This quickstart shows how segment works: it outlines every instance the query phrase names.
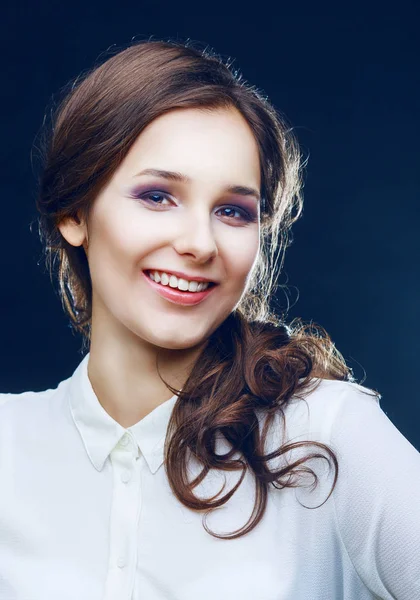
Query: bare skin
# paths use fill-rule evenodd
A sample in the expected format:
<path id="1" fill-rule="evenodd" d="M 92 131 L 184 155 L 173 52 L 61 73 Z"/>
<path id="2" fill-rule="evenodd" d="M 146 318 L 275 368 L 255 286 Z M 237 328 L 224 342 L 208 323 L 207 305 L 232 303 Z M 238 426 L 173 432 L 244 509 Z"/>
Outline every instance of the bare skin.
<path id="1" fill-rule="evenodd" d="M 95 200 L 88 224 L 68 219 L 60 224 L 60 231 L 70 244 L 84 247 L 88 258 L 93 287 L 92 328 L 88 375 L 99 401 L 107 412 L 124 427 L 132 426 L 172 396 L 156 371 L 156 354 L 159 350 L 159 367 L 162 377 L 176 387 L 183 387 L 194 361 L 208 338 L 235 308 L 246 290 L 260 247 L 259 198 L 228 192 L 227 188 L 234 185 L 250 187 L 260 192 L 260 169 L 257 143 L 246 121 L 236 109 L 222 109 L 208 114 L 196 109 L 177 109 L 157 118 L 141 133 L 110 181 Z M 173 270 L 209 278 L 219 284 L 210 296 L 196 306 L 185 306 L 172 303 L 160 296 L 143 277 L 142 269 Z M 189 182 L 176 182 L 152 175 L 137 175 L 140 171 L 151 168 L 183 173 L 189 178 Z M 254 221 L 247 222 L 242 216 L 241 209 L 254 216 Z"/>

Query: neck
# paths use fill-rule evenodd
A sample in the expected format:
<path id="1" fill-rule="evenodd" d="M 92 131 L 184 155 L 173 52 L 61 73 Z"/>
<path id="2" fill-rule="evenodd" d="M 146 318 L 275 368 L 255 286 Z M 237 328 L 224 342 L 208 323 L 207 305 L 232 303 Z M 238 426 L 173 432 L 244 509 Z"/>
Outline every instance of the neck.
<path id="1" fill-rule="evenodd" d="M 192 351 L 161 349 L 150 345 L 140 344 L 136 337 L 136 345 L 120 344 L 115 339 L 110 343 L 105 343 L 92 335 L 88 365 L 88 376 L 98 400 L 106 412 L 116 421 L 125 428 L 130 427 L 142 419 L 158 406 L 171 398 L 173 394 L 165 385 L 158 374 L 156 366 L 156 356 L 159 351 L 159 371 L 162 378 L 175 388 L 180 389 L 184 386 L 200 350 L 196 348 Z"/>

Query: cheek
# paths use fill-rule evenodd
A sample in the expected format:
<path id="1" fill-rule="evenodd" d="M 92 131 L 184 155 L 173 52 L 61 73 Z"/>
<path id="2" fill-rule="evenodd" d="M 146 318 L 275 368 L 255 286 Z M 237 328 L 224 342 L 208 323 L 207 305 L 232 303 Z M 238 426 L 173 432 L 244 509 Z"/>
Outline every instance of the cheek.
<path id="1" fill-rule="evenodd" d="M 92 253 L 99 255 L 111 263 L 126 261 L 126 260 L 140 251 L 142 247 L 147 245 L 147 238 L 151 237 L 150 228 L 144 226 L 135 219 L 131 218 L 129 214 L 125 214 L 123 210 L 118 213 L 105 216 L 101 219 L 97 219 L 93 235 Z"/>
<path id="2" fill-rule="evenodd" d="M 121 291 L 126 288 L 127 282 L 131 277 L 132 268 L 135 246 L 127 235 L 127 231 L 119 227 L 109 227 L 103 223 L 101 227 L 98 226 L 89 238 L 89 266 L 91 274 L 93 286 L 96 287 L 100 294 L 113 295 L 117 290 Z"/>
<path id="3" fill-rule="evenodd" d="M 105 238 L 109 247 L 113 249 L 120 258 L 137 261 L 163 244 L 170 244 L 179 229 L 174 224 L 174 220 L 170 223 L 165 222 L 161 215 L 150 213 L 146 211 L 139 211 L 138 207 L 132 205 L 131 209 L 121 213 L 114 218 L 111 222 L 107 221 L 103 228 Z"/>
<path id="4" fill-rule="evenodd" d="M 229 270 L 234 275 L 238 277 L 246 277 L 253 266 L 258 256 L 259 250 L 259 241 L 258 232 L 249 232 L 249 235 L 237 236 L 231 236 L 224 245 L 223 255 L 229 266 Z"/>

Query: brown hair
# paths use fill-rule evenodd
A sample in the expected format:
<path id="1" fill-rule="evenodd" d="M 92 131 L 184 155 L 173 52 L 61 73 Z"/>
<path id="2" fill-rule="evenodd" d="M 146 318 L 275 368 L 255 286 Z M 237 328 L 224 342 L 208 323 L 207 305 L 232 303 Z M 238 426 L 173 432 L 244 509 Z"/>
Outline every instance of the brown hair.
<path id="1" fill-rule="evenodd" d="M 178 390 L 165 382 L 168 388 L 178 395 L 169 423 L 165 444 L 165 468 L 170 485 L 176 497 L 188 508 L 199 511 L 216 508 L 228 501 L 242 481 L 247 465 L 255 475 L 257 497 L 253 514 L 243 528 L 225 536 L 205 531 L 222 539 L 234 539 L 251 531 L 261 520 L 267 504 L 268 484 L 278 487 L 297 487 L 297 482 L 290 476 L 304 471 L 312 473 L 316 482 L 318 478 L 312 469 L 296 467 L 310 458 L 327 458 L 324 454 L 312 453 L 279 470 L 270 471 L 266 462 L 302 445 L 314 445 L 329 452 L 335 467 L 333 490 L 338 476 L 338 460 L 328 445 L 313 441 L 284 444 L 274 454 L 264 455 L 266 435 L 277 412 L 285 423 L 284 410 L 292 396 L 301 398 L 325 379 L 355 381 L 352 373 L 325 330 L 320 325 L 307 325 L 297 318 L 289 324 L 270 307 L 276 279 L 282 268 L 285 250 L 291 240 L 290 228 L 302 213 L 302 162 L 297 142 L 285 120 L 260 91 L 246 83 L 227 61 L 208 48 L 200 49 L 198 43 L 151 39 L 139 41 L 116 53 L 69 84 L 63 99 L 52 113 L 52 125 L 43 130 L 43 161 L 37 200 L 39 230 L 51 278 L 56 262 L 60 296 L 74 331 L 82 334 L 85 343 L 89 345 L 91 330 L 92 288 L 85 248 L 71 246 L 60 233 L 57 225 L 68 216 L 79 221 L 78 212 L 87 220 L 95 198 L 111 177 L 143 129 L 155 118 L 176 108 L 196 108 L 202 110 L 236 107 L 248 122 L 258 143 L 261 167 L 261 250 L 247 293 L 236 308 L 209 338 L 183 389 Z M 238 484 L 220 499 L 199 500 L 192 491 L 212 468 L 243 471 Z M 185 476 L 188 451 L 204 465 L 200 477 L 190 483 Z M 219 430 L 232 445 L 232 451 L 222 458 L 214 452 L 216 435 Z M 259 432 L 257 412 L 262 410 L 267 417 L 263 432 Z M 235 451 L 240 451 L 244 460 L 229 460 Z"/>

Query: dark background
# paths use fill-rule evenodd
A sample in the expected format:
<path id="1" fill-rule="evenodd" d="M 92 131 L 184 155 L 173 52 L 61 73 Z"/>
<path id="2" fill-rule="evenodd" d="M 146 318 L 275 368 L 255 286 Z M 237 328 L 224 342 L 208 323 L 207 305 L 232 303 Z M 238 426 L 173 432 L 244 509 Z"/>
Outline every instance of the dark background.
<path id="1" fill-rule="evenodd" d="M 383 2 L 328 10 L 317 3 L 298 3 L 294 9 L 282 1 L 246 6 L 242 3 L 192 4 L 141 0 L 129 3 L 19 3 L 8 6 L 1 19 L 2 125 L 1 172 L 2 364 L 0 383 L 2 392 L 38 391 L 56 386 L 58 382 L 70 376 L 81 359 L 81 339 L 72 334 L 42 260 L 35 222 L 35 179 L 29 155 L 52 97 L 72 78 L 92 65 L 107 48 L 124 47 L 133 39 L 156 38 L 192 39 L 209 45 L 224 57 L 232 57 L 246 80 L 263 90 L 293 125 L 305 156 L 309 155 L 304 187 L 305 205 L 303 216 L 294 226 L 294 242 L 288 250 L 280 283 L 288 285 L 288 295 L 278 292 L 281 305 L 291 304 L 288 321 L 297 316 L 324 326 L 358 378 L 382 393 L 381 407 L 412 444 L 420 449 L 420 398 L 417 389 L 419 350 L 419 158 L 419 19 L 414 3 L 387 9 Z"/>

